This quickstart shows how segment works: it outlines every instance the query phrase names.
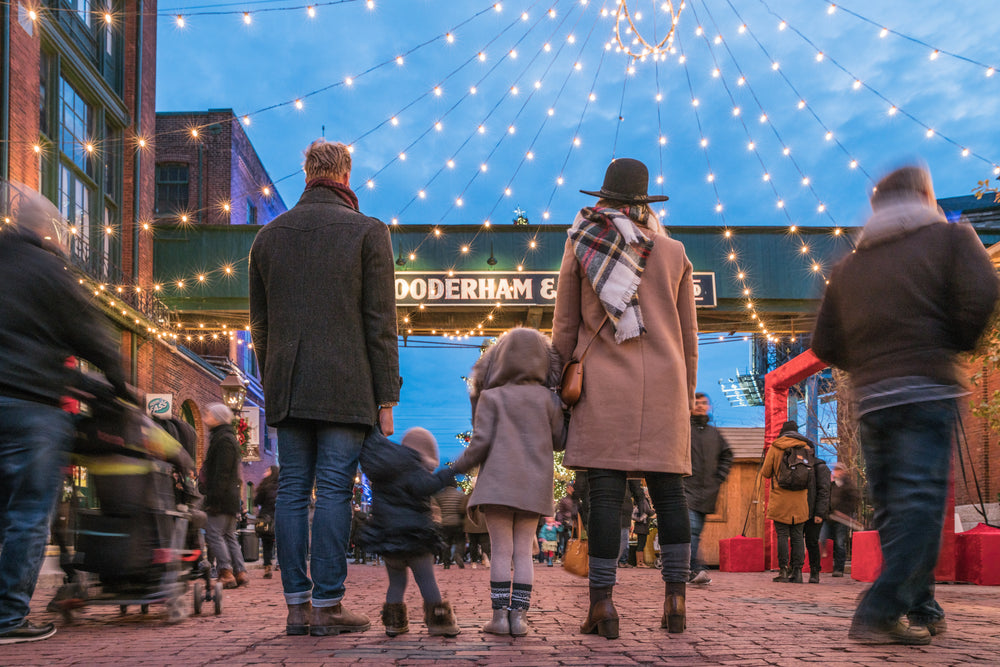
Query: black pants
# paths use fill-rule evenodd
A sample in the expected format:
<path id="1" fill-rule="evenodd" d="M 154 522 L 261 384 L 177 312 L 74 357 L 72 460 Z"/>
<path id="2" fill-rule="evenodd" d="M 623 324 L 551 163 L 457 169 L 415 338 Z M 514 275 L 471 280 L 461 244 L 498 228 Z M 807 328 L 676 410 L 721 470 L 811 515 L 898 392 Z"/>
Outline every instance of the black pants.
<path id="1" fill-rule="evenodd" d="M 468 533 L 469 549 L 471 561 L 475 563 L 481 563 L 483 554 L 489 557 L 491 552 L 490 547 L 489 533 Z"/>
<path id="2" fill-rule="evenodd" d="M 805 523 L 787 524 L 774 521 L 774 526 L 777 538 L 777 552 L 779 567 L 783 568 L 790 567 L 792 571 L 803 568 L 804 560 L 804 529 Z M 789 541 L 791 545 L 791 561 L 789 564 Z"/>
<path id="3" fill-rule="evenodd" d="M 823 524 L 810 520 L 804 525 L 804 534 L 805 546 L 808 556 L 810 571 L 818 573 L 821 569 L 821 559 L 819 539 Z"/>
<path id="4" fill-rule="evenodd" d="M 591 468 L 588 472 L 590 511 L 588 531 L 589 535 L 589 555 L 599 558 L 618 559 L 621 535 L 620 520 L 626 485 L 626 472 Z M 644 477 L 657 516 L 660 545 L 690 543 L 690 523 L 681 475 L 670 473 L 646 473 Z"/>
<path id="5" fill-rule="evenodd" d="M 466 544 L 464 528 L 461 524 L 457 526 L 447 526 L 442 528 L 442 530 L 445 546 L 443 562 L 450 565 L 453 561 L 457 563 L 464 562 Z"/>

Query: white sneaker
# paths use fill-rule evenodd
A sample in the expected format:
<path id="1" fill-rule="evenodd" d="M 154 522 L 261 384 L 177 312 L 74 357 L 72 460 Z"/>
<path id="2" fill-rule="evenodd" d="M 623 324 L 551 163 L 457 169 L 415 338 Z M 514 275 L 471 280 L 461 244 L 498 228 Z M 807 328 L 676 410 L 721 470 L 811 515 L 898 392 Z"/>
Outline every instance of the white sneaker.
<path id="1" fill-rule="evenodd" d="M 696 574 L 690 581 L 691 584 L 708 584 L 712 581 L 706 570 L 702 570 Z"/>

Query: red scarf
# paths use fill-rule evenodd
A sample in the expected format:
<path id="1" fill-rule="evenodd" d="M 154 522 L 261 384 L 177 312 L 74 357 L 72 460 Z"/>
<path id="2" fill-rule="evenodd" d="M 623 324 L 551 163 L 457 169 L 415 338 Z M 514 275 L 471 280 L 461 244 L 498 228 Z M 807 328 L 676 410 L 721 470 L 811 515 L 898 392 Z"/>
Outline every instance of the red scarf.
<path id="1" fill-rule="evenodd" d="M 318 177 L 307 181 L 306 186 L 306 191 L 318 187 L 325 187 L 334 191 L 341 199 L 355 210 L 359 212 L 359 204 L 357 196 L 350 187 L 329 178 Z"/>

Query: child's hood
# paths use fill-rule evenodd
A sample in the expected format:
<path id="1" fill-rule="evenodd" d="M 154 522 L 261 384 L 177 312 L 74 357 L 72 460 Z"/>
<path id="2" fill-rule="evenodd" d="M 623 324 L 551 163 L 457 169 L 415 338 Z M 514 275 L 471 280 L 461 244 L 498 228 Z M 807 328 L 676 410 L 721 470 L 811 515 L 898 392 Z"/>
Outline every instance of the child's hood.
<path id="1" fill-rule="evenodd" d="M 548 338 L 535 329 L 519 327 L 509 331 L 478 360 L 472 370 L 470 382 L 472 395 L 474 399 L 484 390 L 510 384 L 538 384 L 552 388 L 557 384 L 560 371 L 558 357 Z"/>

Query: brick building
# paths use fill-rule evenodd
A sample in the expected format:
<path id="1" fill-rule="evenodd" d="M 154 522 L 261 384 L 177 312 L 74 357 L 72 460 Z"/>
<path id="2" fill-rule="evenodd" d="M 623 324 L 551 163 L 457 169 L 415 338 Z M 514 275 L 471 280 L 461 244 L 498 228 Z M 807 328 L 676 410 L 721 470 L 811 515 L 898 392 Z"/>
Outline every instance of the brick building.
<path id="1" fill-rule="evenodd" d="M 120 340 L 122 360 L 132 383 L 144 394 L 167 394 L 173 397 L 173 413 L 195 425 L 199 435 L 199 464 L 206 444 L 200 412 L 206 404 L 221 399 L 220 383 L 237 364 L 211 363 L 165 336 L 179 318 L 156 297 L 153 260 L 156 178 L 155 138 L 156 0 L 116 0 L 100 6 L 87 0 L 44 0 L 40 4 L 15 1 L 0 3 L 0 179 L 16 180 L 38 190 L 57 205 L 70 227 L 70 267 L 95 294 L 94 303 L 108 319 Z M 252 160 L 231 167 L 236 175 L 232 182 L 249 183 L 263 171 L 251 147 Z M 260 204 L 267 214 L 282 202 L 275 196 L 275 204 L 265 201 Z M 248 464 L 245 477 L 251 481 L 259 477 Z M 243 132 L 233 132 L 237 142 L 248 143 Z"/>

